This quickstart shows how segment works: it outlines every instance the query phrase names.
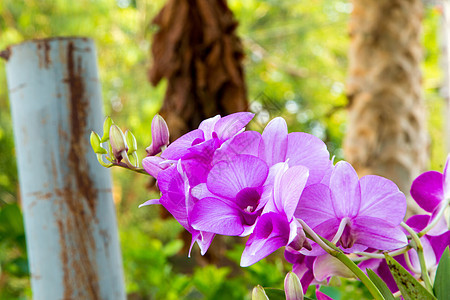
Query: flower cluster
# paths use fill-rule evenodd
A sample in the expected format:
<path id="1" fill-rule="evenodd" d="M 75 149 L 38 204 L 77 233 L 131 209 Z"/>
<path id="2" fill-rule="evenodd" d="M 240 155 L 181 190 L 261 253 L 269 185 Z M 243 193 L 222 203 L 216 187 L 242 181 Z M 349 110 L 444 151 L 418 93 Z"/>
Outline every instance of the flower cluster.
<path id="1" fill-rule="evenodd" d="M 313 135 L 299 132 L 289 133 L 284 118 L 275 118 L 267 125 L 262 134 L 255 131 L 245 131 L 245 127 L 253 117 L 252 113 L 242 112 L 223 117 L 217 116 L 203 121 L 199 127 L 169 144 L 169 134 L 167 126 L 161 116 L 156 116 L 152 124 L 152 135 L 154 143 L 147 149 L 148 155 L 142 162 L 144 169 L 157 179 L 162 198 L 148 201 L 141 205 L 162 204 L 192 236 L 191 250 L 194 243 L 198 243 L 202 254 L 206 252 L 216 234 L 234 236 L 249 236 L 241 260 L 241 266 L 249 266 L 284 246 L 286 259 L 294 265 L 294 272 L 299 276 L 304 290 L 311 282 L 320 282 L 335 274 L 341 274 L 343 270 L 340 262 L 326 253 L 317 241 L 309 238 L 315 234 L 330 241 L 346 254 L 397 249 L 408 245 L 407 235 L 400 226 L 406 211 L 406 198 L 394 183 L 382 177 L 370 175 L 360 178 L 349 163 L 342 161 L 334 165 L 325 144 Z M 431 206 L 427 200 L 422 201 L 428 212 L 436 212 L 443 204 L 436 192 L 436 199 Z M 427 178 L 417 184 L 428 184 Z M 419 197 L 427 197 L 418 192 Z M 420 219 L 421 224 L 428 221 Z M 442 193 L 448 192 L 444 187 Z"/>

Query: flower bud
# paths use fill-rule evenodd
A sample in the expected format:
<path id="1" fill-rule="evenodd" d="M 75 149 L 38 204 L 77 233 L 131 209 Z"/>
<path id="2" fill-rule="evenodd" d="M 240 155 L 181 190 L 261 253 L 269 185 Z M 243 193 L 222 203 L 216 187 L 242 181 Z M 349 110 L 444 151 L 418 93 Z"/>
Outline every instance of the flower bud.
<path id="1" fill-rule="evenodd" d="M 153 117 L 151 128 L 152 138 L 152 142 L 150 146 L 146 148 L 146 153 L 147 151 L 148 156 L 153 156 L 161 152 L 163 147 L 167 146 L 169 143 L 169 130 L 167 125 L 164 119 L 158 114 Z"/>
<path id="2" fill-rule="evenodd" d="M 267 300 L 269 299 L 266 294 L 263 288 L 259 285 L 255 287 L 254 286 L 252 293 L 252 300 Z"/>
<path id="3" fill-rule="evenodd" d="M 291 272 L 288 272 L 285 278 L 284 283 L 284 287 L 286 298 L 286 300 L 303 300 L 303 292 L 302 287 L 300 281 L 298 277 L 295 273 Z"/>
<path id="4" fill-rule="evenodd" d="M 133 152 L 137 151 L 137 144 L 135 136 L 134 136 L 130 130 L 126 130 L 125 134 L 126 142 L 128 146 L 128 154 L 132 154 Z"/>
<path id="5" fill-rule="evenodd" d="M 124 151 L 128 151 L 128 149 L 124 134 L 123 133 L 120 128 L 116 125 L 112 125 L 110 128 L 109 133 L 109 137 L 111 146 L 113 153 L 114 158 L 118 160 L 119 162 L 122 158 L 122 154 L 120 154 Z"/>
<path id="6" fill-rule="evenodd" d="M 105 142 L 108 141 L 109 137 L 109 133 L 110 129 L 113 124 L 113 123 L 112 119 L 108 116 L 105 120 L 103 126 L 103 135 L 101 139 L 101 142 Z"/>
<path id="7" fill-rule="evenodd" d="M 96 154 L 107 154 L 107 152 L 101 145 L 101 141 L 99 136 L 96 132 L 92 131 L 91 130 L 90 140 L 91 146 L 92 148 Z"/>

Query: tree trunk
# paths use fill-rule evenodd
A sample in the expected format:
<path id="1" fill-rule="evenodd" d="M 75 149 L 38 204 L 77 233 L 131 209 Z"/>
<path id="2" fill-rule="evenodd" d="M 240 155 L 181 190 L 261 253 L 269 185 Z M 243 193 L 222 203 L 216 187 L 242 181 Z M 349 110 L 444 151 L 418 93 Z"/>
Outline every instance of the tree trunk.
<path id="1" fill-rule="evenodd" d="M 152 22 L 159 26 L 159 31 L 155 34 L 152 45 L 153 65 L 149 73 L 150 80 L 153 85 L 157 85 L 162 78 L 166 78 L 168 84 L 163 106 L 160 112 L 167 122 L 171 132 L 171 139 L 175 139 L 188 131 L 196 128 L 203 119 L 211 117 L 217 114 L 225 115 L 240 111 L 244 111 L 248 108 L 242 64 L 243 52 L 240 40 L 235 33 L 237 23 L 227 5 L 225 0 L 167 0 L 169 1 Z"/>
<path id="2" fill-rule="evenodd" d="M 447 1 L 442 1 L 442 14 L 440 28 L 441 54 L 441 58 L 440 62 L 443 75 L 443 80 L 440 92 L 442 97 L 444 98 L 445 105 L 445 109 L 443 114 L 444 122 L 444 130 L 446 142 L 445 149 L 445 153 L 450 153 L 450 121 L 448 117 L 446 117 L 450 115 L 450 44 L 449 46 L 450 38 L 450 3 Z"/>
<path id="3" fill-rule="evenodd" d="M 89 137 L 90 130 L 101 131 L 103 121 L 101 91 L 98 76 L 94 41 L 84 38 L 57 38 L 29 41 L 9 48 L 0 55 L 7 60 L 6 67 L 14 130 L 20 187 L 24 217 L 33 299 L 125 299 L 125 293 L 122 264 L 109 170 L 100 166 L 90 146 Z"/>
<path id="4" fill-rule="evenodd" d="M 394 181 L 404 193 L 408 196 L 412 180 L 427 167 L 429 142 L 426 127 L 425 107 L 421 91 L 421 73 L 420 66 L 422 55 L 420 40 L 421 24 L 423 9 L 421 0 L 353 0 L 353 10 L 350 23 L 351 46 L 349 55 L 350 67 L 348 82 L 349 116 L 348 129 L 344 144 L 345 158 L 353 164 L 359 175 L 374 174 L 386 177 Z M 410 208 L 411 213 L 416 208 Z M 413 203 L 407 203 L 412 207 Z"/>

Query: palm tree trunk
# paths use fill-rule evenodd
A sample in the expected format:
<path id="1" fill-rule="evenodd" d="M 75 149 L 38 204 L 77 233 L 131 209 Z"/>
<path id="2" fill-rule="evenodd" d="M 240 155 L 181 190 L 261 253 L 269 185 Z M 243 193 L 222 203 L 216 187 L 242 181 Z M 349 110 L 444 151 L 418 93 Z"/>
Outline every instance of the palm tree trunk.
<path id="1" fill-rule="evenodd" d="M 353 0 L 353 10 L 350 23 L 351 46 L 349 55 L 350 67 L 348 82 L 349 116 L 348 129 L 344 144 L 346 159 L 353 164 L 360 176 L 368 174 L 377 174 L 393 180 L 405 194 L 409 195 L 410 186 L 413 179 L 427 167 L 429 142 L 426 127 L 425 107 L 421 89 L 421 74 L 420 65 L 422 57 L 420 40 L 421 24 L 423 9 L 421 0 Z M 410 211 L 416 210 L 410 207 Z"/>
<path id="2" fill-rule="evenodd" d="M 248 108 L 242 64 L 243 52 L 241 41 L 234 32 L 237 25 L 232 13 L 227 6 L 225 0 L 170 0 L 152 22 L 159 26 L 159 30 L 154 36 L 152 47 L 153 65 L 149 73 L 151 83 L 156 86 L 162 78 L 166 78 L 168 82 L 164 103 L 160 112 L 167 122 L 171 132 L 171 138 L 175 139 L 188 131 L 196 128 L 203 119 L 219 114 L 224 115 L 240 111 L 244 111 Z"/>

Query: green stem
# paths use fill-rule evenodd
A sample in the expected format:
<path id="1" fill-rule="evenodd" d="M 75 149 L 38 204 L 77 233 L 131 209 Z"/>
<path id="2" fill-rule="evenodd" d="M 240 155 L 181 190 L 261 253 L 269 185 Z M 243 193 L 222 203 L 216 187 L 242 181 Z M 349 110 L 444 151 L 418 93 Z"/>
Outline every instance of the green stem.
<path id="1" fill-rule="evenodd" d="M 367 288 L 372 295 L 376 300 L 384 300 L 384 298 L 378 289 L 374 284 L 362 270 L 344 253 L 332 243 L 324 238 L 323 238 L 318 235 L 302 220 L 298 219 L 308 237 L 314 240 L 318 244 L 328 253 L 339 260 L 353 272 L 363 283 Z"/>
<path id="2" fill-rule="evenodd" d="M 415 244 L 415 249 L 418 255 L 421 271 L 421 276 L 425 284 L 425 287 L 433 294 L 433 290 L 431 282 L 426 265 L 423 249 L 421 242 L 419 237 L 413 229 L 406 224 L 407 223 L 402 222 L 400 225 L 406 230 L 407 230 Z"/>
<path id="3" fill-rule="evenodd" d="M 357 257 L 351 260 L 356 261 L 363 261 L 369 259 L 376 258 L 381 259 L 385 259 L 385 258 L 384 254 L 378 253 L 361 252 L 357 252 L 356 255 L 360 255 L 364 257 Z M 386 252 L 392 257 L 403 254 L 408 252 L 408 251 L 413 247 L 408 244 L 408 245 L 402 248 L 390 252 Z"/>
<path id="4" fill-rule="evenodd" d="M 431 230 L 439 221 L 443 215 L 444 215 L 445 211 L 449 205 L 450 201 L 450 198 L 447 198 L 446 201 L 447 202 L 443 205 L 442 206 L 440 210 L 435 216 L 433 220 L 421 231 L 417 234 L 420 238 L 421 237 Z M 450 227 L 450 224 L 448 224 L 449 225 Z"/>

